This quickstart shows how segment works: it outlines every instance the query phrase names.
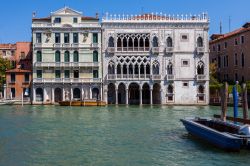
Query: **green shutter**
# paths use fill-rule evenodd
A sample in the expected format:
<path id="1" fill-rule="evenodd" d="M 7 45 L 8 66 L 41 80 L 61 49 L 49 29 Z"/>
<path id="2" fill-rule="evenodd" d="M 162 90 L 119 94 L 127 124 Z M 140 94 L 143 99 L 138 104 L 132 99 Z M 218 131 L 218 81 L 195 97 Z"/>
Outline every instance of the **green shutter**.
<path id="1" fill-rule="evenodd" d="M 74 54 L 74 59 L 73 57 L 74 61 L 74 62 L 78 62 L 79 60 L 79 55 L 77 51 L 75 51 Z"/>
<path id="2" fill-rule="evenodd" d="M 98 43 L 98 34 L 97 33 L 93 33 L 93 43 Z"/>
<path id="3" fill-rule="evenodd" d="M 98 70 L 93 70 L 93 78 L 98 78 Z"/>
<path id="4" fill-rule="evenodd" d="M 95 51 L 93 53 L 93 62 L 98 62 L 98 53 L 99 52 Z"/>
<path id="5" fill-rule="evenodd" d="M 64 55 L 64 62 L 69 62 L 70 60 L 69 56 L 69 52 L 67 50 Z"/>
<path id="6" fill-rule="evenodd" d="M 56 62 L 60 62 L 60 52 L 58 50 L 55 54 L 55 60 Z"/>
<path id="7" fill-rule="evenodd" d="M 55 72 L 55 76 L 56 78 L 60 78 L 61 72 L 60 74 L 60 70 L 56 70 Z"/>
<path id="8" fill-rule="evenodd" d="M 37 62 L 42 62 L 42 55 L 40 51 L 38 51 L 37 54 Z"/>

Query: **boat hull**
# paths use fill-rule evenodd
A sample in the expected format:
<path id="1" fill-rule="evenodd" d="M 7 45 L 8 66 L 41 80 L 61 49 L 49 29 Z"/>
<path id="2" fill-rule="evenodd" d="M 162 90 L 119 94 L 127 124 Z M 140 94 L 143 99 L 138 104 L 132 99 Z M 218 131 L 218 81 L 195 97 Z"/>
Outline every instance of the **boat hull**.
<path id="1" fill-rule="evenodd" d="M 224 132 L 219 132 L 213 129 L 203 125 L 191 120 L 181 119 L 182 122 L 186 129 L 189 133 L 206 141 L 222 149 L 232 151 L 239 151 L 241 147 L 242 143 L 243 145 L 242 139 L 235 137 Z"/>
<path id="2" fill-rule="evenodd" d="M 94 101 L 62 101 L 58 103 L 62 106 L 105 106 L 106 104 L 106 102 L 102 101 L 96 101 L 92 100 Z"/>

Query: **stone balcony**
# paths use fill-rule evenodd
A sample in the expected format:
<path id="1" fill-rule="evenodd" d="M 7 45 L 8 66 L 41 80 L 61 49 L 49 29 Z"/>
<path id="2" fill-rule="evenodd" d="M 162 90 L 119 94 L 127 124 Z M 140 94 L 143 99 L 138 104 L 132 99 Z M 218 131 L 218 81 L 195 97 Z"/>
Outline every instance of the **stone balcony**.
<path id="1" fill-rule="evenodd" d="M 108 47 L 107 50 L 107 52 L 113 54 L 111 53 L 115 53 L 115 47 Z"/>
<path id="2" fill-rule="evenodd" d="M 174 75 L 167 75 L 166 74 L 165 79 L 169 81 L 173 81 L 174 79 Z"/>
<path id="3" fill-rule="evenodd" d="M 107 74 L 107 80 L 161 80 L 161 75 L 157 75 L 143 74 L 139 74 L 141 75 L 137 74 Z"/>
<path id="4" fill-rule="evenodd" d="M 33 83 L 101 83 L 102 81 L 102 79 L 100 78 L 34 78 L 33 81 Z"/>
<path id="5" fill-rule="evenodd" d="M 36 67 L 98 67 L 100 66 L 100 62 L 35 62 L 34 65 Z"/>
<path id="6" fill-rule="evenodd" d="M 205 52 L 205 48 L 203 47 L 196 47 L 196 50 L 197 54 L 203 54 Z"/>
<path id="7" fill-rule="evenodd" d="M 153 47 L 151 48 L 152 54 L 159 54 L 160 50 L 160 48 L 158 47 Z"/>
<path id="8" fill-rule="evenodd" d="M 148 47 L 117 47 L 116 51 L 119 52 L 149 52 L 150 50 L 150 48 Z"/>
<path id="9" fill-rule="evenodd" d="M 196 75 L 196 80 L 199 81 L 206 81 L 207 80 L 206 75 Z"/>
<path id="10" fill-rule="evenodd" d="M 74 48 L 99 48 L 99 43 L 89 43 L 91 44 L 87 43 L 88 44 L 82 43 L 34 43 L 34 48 L 69 48 L 67 49 Z"/>

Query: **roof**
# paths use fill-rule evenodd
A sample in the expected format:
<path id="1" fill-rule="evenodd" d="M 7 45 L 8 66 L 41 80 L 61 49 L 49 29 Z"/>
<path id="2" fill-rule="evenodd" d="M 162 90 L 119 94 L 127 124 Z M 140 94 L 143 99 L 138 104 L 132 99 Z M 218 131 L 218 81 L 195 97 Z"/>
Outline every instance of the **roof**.
<path id="1" fill-rule="evenodd" d="M 244 24 L 241 28 L 239 28 L 231 32 L 223 34 L 212 34 L 210 38 L 211 38 L 210 44 L 226 39 L 242 33 L 246 32 L 250 30 L 250 23 L 248 23 Z"/>
<path id="2" fill-rule="evenodd" d="M 83 20 L 99 20 L 99 18 L 93 17 L 84 16 L 80 18 Z"/>
<path id="3" fill-rule="evenodd" d="M 26 70 L 15 68 L 16 69 L 11 69 L 6 71 L 6 73 L 14 73 L 12 72 L 19 73 L 24 73 L 31 72 L 31 70 Z"/>
<path id="4" fill-rule="evenodd" d="M 44 18 L 32 18 L 32 21 L 51 21 L 51 17 L 46 17 Z"/>

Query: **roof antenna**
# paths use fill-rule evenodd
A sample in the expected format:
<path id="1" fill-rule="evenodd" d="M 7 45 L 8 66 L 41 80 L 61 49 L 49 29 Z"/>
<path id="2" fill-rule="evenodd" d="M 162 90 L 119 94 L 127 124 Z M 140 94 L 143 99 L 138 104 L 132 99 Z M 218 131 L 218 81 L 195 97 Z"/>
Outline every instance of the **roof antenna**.
<path id="1" fill-rule="evenodd" d="M 222 34 L 222 22 L 220 20 L 220 34 Z"/>

